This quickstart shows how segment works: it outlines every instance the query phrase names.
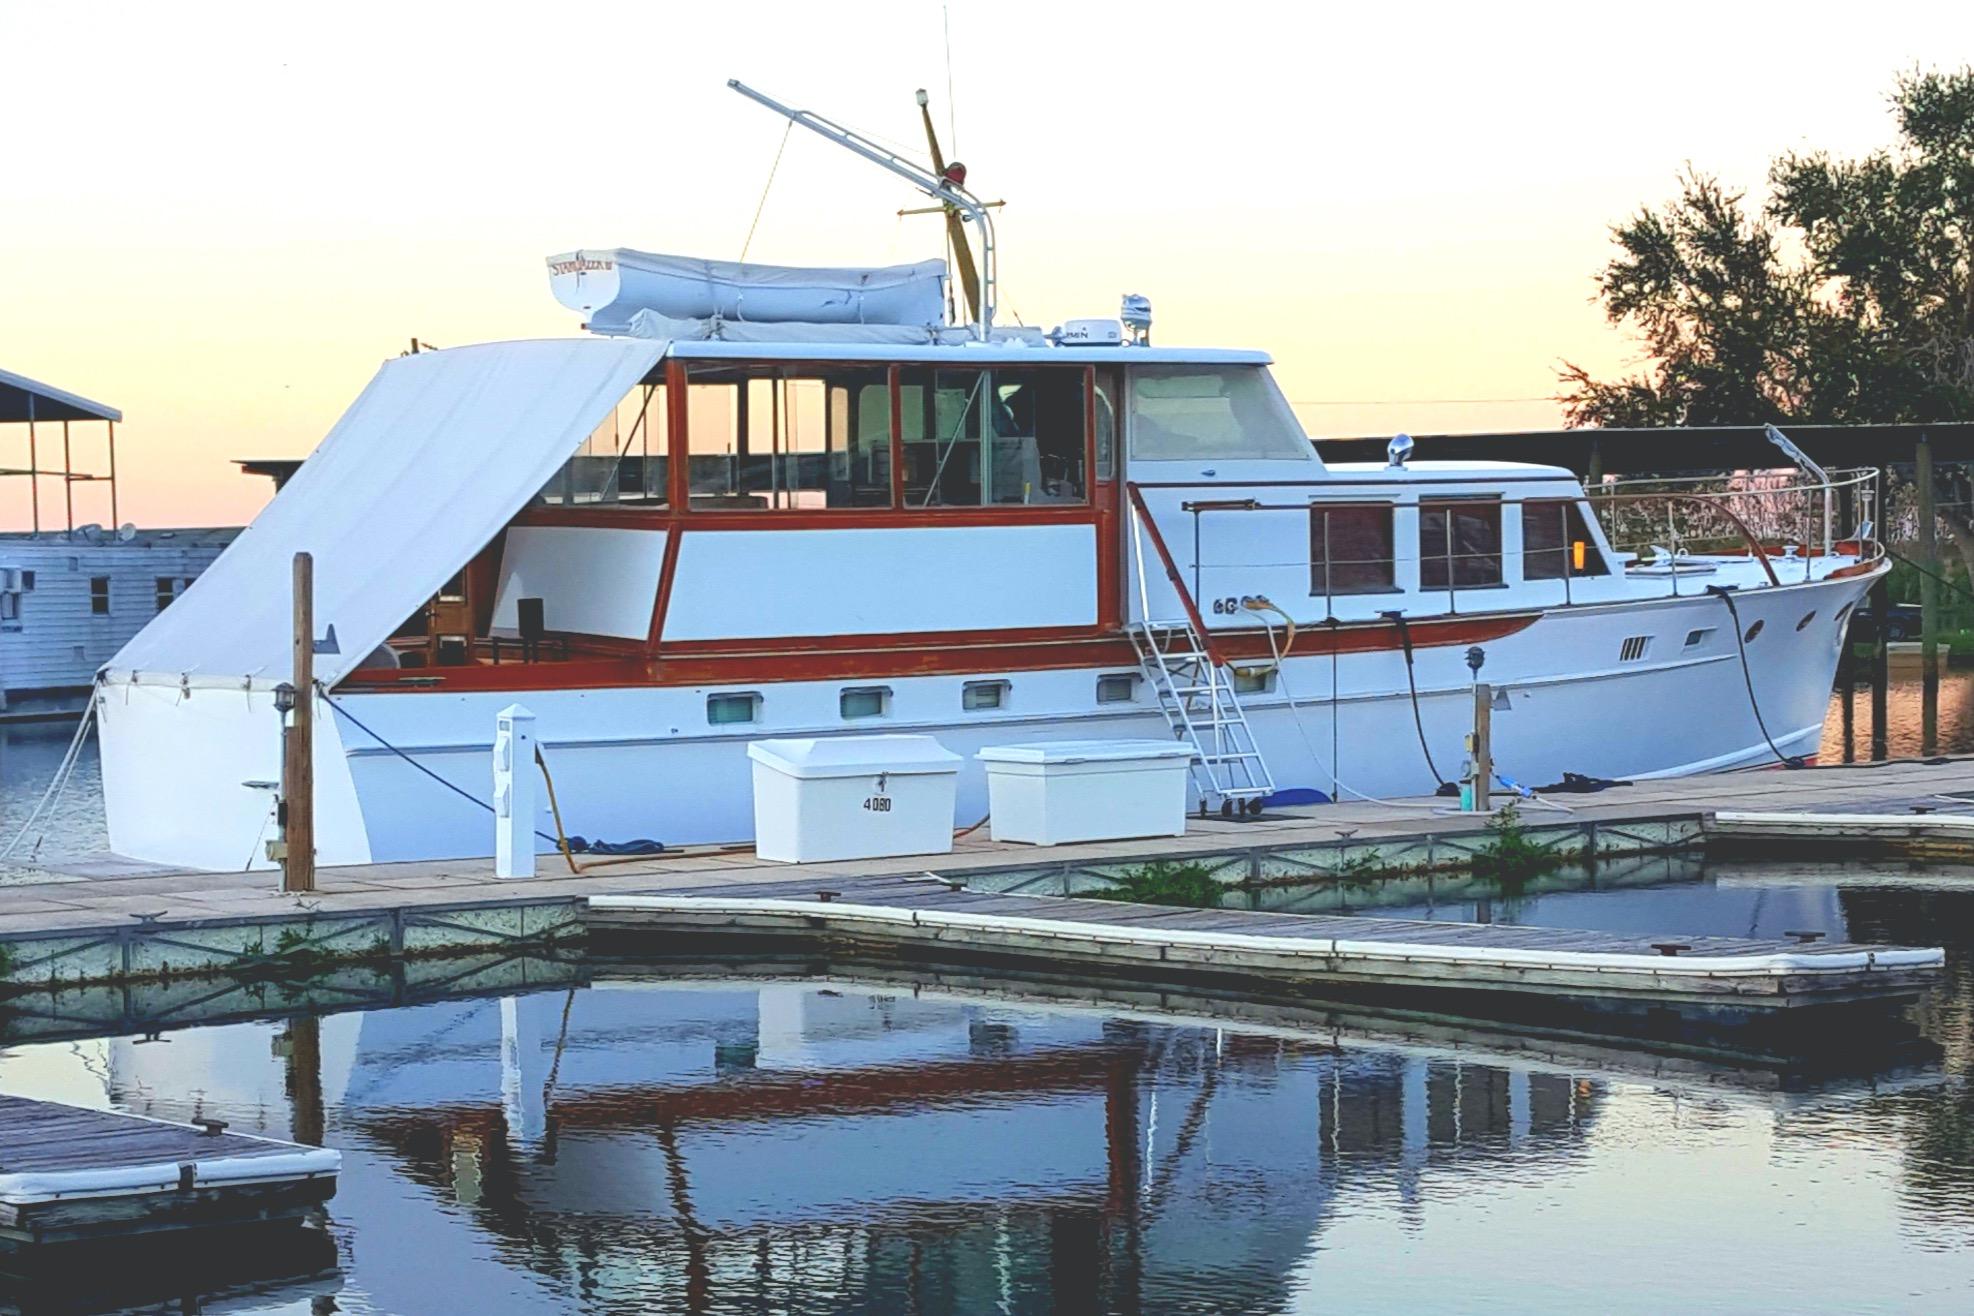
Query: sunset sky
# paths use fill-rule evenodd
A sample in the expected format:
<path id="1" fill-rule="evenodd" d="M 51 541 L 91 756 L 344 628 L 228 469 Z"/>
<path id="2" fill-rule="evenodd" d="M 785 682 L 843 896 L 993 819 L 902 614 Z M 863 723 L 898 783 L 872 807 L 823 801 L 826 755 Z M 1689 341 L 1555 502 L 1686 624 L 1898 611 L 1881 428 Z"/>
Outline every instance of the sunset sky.
<path id="1" fill-rule="evenodd" d="M 144 525 L 232 524 L 251 518 L 272 486 L 237 474 L 231 459 L 306 454 L 379 365 L 415 335 L 439 345 L 578 332 L 549 294 L 543 256 L 579 246 L 619 246 L 736 259 L 785 125 L 724 88 L 728 76 L 915 149 L 922 143 L 912 89 L 924 85 L 978 192 L 1002 199 L 1003 312 L 1046 327 L 1071 316 L 1114 315 L 1120 292 L 1152 298 L 1160 342 L 1265 347 L 1312 434 L 1493 429 L 1557 424 L 1554 368 L 1563 357 L 1612 372 L 1635 355 L 1590 300 L 1613 220 L 1669 195 L 1686 161 L 1758 190 L 1770 155 L 1792 147 L 1867 150 L 1892 136 L 1885 97 L 1898 70 L 1974 61 L 1974 11 L 1963 4 L 1426 6 L 940 3 L 513 4 L 160 5 L 0 1 L 0 110 L 9 156 L 0 178 L 0 366 L 120 407 L 121 514 Z M 940 254 L 936 220 L 895 216 L 915 195 L 891 177 L 797 129 L 767 199 L 749 258 L 776 263 L 877 264 Z M 25 481 L 0 483 L 0 528 L 26 525 Z M 24 465 L 25 434 L 0 430 L 0 466 Z M 943 21 L 950 14 L 952 98 L 948 97 Z M 85 490 L 77 519 L 107 520 Z"/>

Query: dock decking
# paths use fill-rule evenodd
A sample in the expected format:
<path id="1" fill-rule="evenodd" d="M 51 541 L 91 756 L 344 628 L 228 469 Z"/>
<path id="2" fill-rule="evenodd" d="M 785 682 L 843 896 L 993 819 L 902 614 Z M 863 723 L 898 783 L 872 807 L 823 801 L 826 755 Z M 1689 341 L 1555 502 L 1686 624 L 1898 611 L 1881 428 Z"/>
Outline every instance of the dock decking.
<path id="1" fill-rule="evenodd" d="M 333 1197 L 340 1165 L 339 1152 L 203 1127 L 0 1094 L 0 1258 L 32 1252 L 50 1245 L 104 1243 L 141 1236 L 299 1223 L 307 1210 Z"/>
<path id="2" fill-rule="evenodd" d="M 713 886 L 741 897 L 788 883 L 839 888 L 851 881 L 934 873 L 964 882 L 971 894 L 1072 897 L 1106 885 L 1119 873 L 1155 859 L 1197 861 L 1228 885 L 1361 880 L 1366 867 L 1423 873 L 1461 865 L 1486 843 L 1487 818 L 1436 811 L 1439 801 L 1409 801 L 1400 806 L 1360 803 L 1285 810 L 1257 821 L 1193 820 L 1186 836 L 1041 848 L 991 841 L 983 831 L 962 838 L 950 854 L 810 865 L 767 864 L 745 849 L 666 853 L 568 873 L 557 855 L 542 855 L 535 879 L 499 882 L 485 858 L 321 869 L 314 894 L 283 895 L 273 872 L 193 873 L 115 861 L 81 864 L 34 882 L 0 884 L 0 989 L 67 989 L 80 984 L 171 980 L 190 974 L 287 971 L 303 961 L 384 959 L 401 954 L 498 952 L 584 934 L 584 902 L 598 896 L 649 895 Z M 1614 857 L 1699 847 L 1718 811 L 1903 814 L 1921 802 L 1974 813 L 1974 761 L 1803 771 L 1765 771 L 1635 783 L 1588 795 L 1558 797 L 1563 809 L 1527 808 L 1522 819 L 1527 838 L 1569 856 Z M 1685 951 L 1660 970 L 1695 963 Z M 1120 906 L 1105 903 L 1106 918 L 1121 920 Z M 579 820 L 580 801 L 565 801 L 565 811 Z M 1828 951 L 1804 956 L 1828 966 Z"/>
<path id="3" fill-rule="evenodd" d="M 931 877 L 882 877 L 849 882 L 805 880 L 753 884 L 741 891 L 720 883 L 653 894 L 593 896 L 584 916 L 592 932 L 789 938 L 868 953 L 951 959 L 959 955 L 1149 977 L 1208 973 L 1353 987 L 1505 992 L 1653 1003 L 1776 1009 L 1911 996 L 1935 980 L 1943 965 L 1942 951 L 1815 941 L 1663 936 L 1638 937 L 1537 927 L 1167 907 L 1088 899 L 972 892 Z"/>

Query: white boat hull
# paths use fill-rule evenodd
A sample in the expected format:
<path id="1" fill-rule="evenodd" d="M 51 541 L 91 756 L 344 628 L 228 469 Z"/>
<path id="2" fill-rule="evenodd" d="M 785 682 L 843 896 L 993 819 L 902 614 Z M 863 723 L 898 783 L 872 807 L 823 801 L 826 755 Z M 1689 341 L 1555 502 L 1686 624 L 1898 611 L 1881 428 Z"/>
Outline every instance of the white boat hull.
<path id="1" fill-rule="evenodd" d="M 984 776 L 971 754 L 986 745 L 1045 739 L 1167 736 L 1164 718 L 1142 683 L 1134 704 L 1097 704 L 1095 677 L 1116 667 L 984 673 L 1010 683 L 1003 709 L 961 713 L 961 687 L 983 672 L 892 678 L 889 715 L 846 723 L 839 715 L 839 691 L 871 680 L 787 682 L 760 687 L 760 720 L 732 728 L 707 726 L 709 686 L 534 691 L 337 693 L 318 711 L 317 788 L 319 863 L 334 864 L 491 855 L 491 752 L 496 713 L 516 701 L 532 709 L 569 833 L 612 841 L 649 838 L 669 845 L 745 841 L 754 833 L 747 742 L 773 736 L 923 731 L 969 759 L 961 777 L 955 824 L 975 823 L 987 812 Z M 1481 677 L 1501 692 L 1492 721 L 1497 770 L 1534 787 L 1572 772 L 1611 778 L 1684 775 L 1751 767 L 1817 751 L 1847 613 L 1874 577 L 1860 575 L 1737 593 L 1741 628 L 1762 624 L 1743 665 L 1726 604 L 1708 595 L 1551 611 L 1515 633 L 1486 643 Z M 278 777 L 279 723 L 266 694 L 111 685 L 98 697 L 112 848 L 134 858 L 213 869 L 266 866 L 272 794 L 248 783 Z M 1342 798 L 1420 796 L 1433 790 L 1400 651 L 1300 655 L 1292 649 L 1273 690 L 1243 699 L 1277 788 L 1308 787 Z M 1457 776 L 1473 704 L 1464 644 L 1416 653 L 1417 720 L 1441 776 Z M 1650 637 L 1643 657 L 1624 660 L 1625 640 Z M 1748 698 L 1750 676 L 1766 737 Z M 555 831 L 545 806 L 537 829 Z"/>

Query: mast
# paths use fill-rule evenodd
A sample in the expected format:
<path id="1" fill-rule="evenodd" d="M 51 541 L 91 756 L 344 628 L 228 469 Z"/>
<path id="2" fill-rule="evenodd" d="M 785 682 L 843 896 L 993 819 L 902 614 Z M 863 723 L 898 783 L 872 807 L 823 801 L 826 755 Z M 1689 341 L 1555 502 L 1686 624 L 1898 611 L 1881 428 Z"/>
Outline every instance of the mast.
<path id="1" fill-rule="evenodd" d="M 970 315 L 977 321 L 980 315 L 981 298 L 979 282 L 963 220 L 956 206 L 945 201 L 940 207 L 945 219 L 949 242 L 954 250 L 962 287 Z M 921 111 L 924 128 L 935 173 L 943 177 L 948 169 L 930 114 L 928 93 L 922 88 L 915 92 L 916 102 Z M 964 166 L 955 161 L 955 167 L 964 178 Z"/>
<path id="2" fill-rule="evenodd" d="M 813 112 L 791 108 L 731 78 L 728 87 L 904 179 L 939 204 L 962 211 L 978 226 L 982 238 L 977 274 L 966 259 L 971 249 L 964 243 L 956 248 L 962 262 L 962 281 L 974 313 L 974 335 L 983 341 L 988 338 L 996 308 L 997 260 L 991 217 L 986 206 L 964 187 L 965 169 L 957 161 L 933 173 L 873 141 Z M 949 222 L 957 227 L 959 216 L 952 213 Z"/>

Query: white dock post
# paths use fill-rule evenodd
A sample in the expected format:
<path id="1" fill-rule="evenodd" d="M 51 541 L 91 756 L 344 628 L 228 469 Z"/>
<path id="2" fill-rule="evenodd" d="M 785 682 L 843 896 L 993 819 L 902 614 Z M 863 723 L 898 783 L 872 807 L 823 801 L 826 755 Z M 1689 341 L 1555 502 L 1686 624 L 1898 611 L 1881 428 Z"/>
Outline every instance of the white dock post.
<path id="1" fill-rule="evenodd" d="M 519 703 L 504 708 L 497 716 L 493 761 L 496 828 L 496 876 L 503 879 L 535 877 L 536 848 L 533 821 L 536 814 L 535 715 Z"/>

